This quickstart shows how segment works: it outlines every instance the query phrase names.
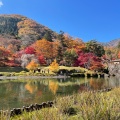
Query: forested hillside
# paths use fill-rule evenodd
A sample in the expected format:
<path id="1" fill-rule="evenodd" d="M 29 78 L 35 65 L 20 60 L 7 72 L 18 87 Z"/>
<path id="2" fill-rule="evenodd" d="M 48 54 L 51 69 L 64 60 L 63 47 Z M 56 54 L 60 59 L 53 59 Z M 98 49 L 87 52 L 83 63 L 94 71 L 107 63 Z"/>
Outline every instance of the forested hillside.
<path id="1" fill-rule="evenodd" d="M 17 15 L 0 15 L 0 66 L 21 66 L 24 68 L 30 68 L 34 68 L 40 66 L 49 66 L 52 62 L 54 65 L 57 64 L 67 66 L 79 66 L 92 70 L 100 71 L 104 69 L 106 66 L 106 61 L 108 61 L 114 59 L 119 59 L 120 57 L 120 42 L 118 42 L 116 46 L 105 46 L 97 41 L 95 40 L 91 40 L 85 43 L 81 39 L 77 38 L 74 38 L 67 34 L 66 34 L 62 31 L 59 33 L 54 32 L 48 28 L 42 25 L 37 23 L 34 21 L 23 16 Z"/>
<path id="2" fill-rule="evenodd" d="M 55 38 L 56 37 L 56 33 L 51 30 L 48 28 L 30 19 L 29 19 L 26 17 L 19 15 L 0 15 L 0 34 L 5 35 L 3 36 L 8 35 L 14 36 L 17 40 L 18 38 L 22 40 L 22 39 L 26 39 L 23 37 L 29 36 L 29 39 L 34 40 L 40 39 L 44 37 L 45 36 L 47 35 L 45 34 L 50 34 L 52 38 Z"/>

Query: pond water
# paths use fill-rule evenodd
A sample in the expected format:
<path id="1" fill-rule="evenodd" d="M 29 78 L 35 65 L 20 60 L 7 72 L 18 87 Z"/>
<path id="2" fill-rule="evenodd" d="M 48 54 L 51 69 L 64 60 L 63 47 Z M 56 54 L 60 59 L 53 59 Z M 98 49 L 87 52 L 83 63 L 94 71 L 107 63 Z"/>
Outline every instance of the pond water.
<path id="1" fill-rule="evenodd" d="M 116 87 L 120 86 L 120 78 L 116 78 L 115 77 L 106 79 L 102 78 L 100 79 L 96 78 L 76 78 L 58 79 L 54 79 L 50 78 L 44 79 L 30 79 L 12 80 L 4 80 L 0 81 L 0 109 L 6 110 L 9 109 L 16 108 L 29 105 L 32 104 L 39 103 L 39 104 L 43 102 L 54 100 L 56 96 L 60 96 L 71 95 L 71 94 L 92 89 L 93 90 L 101 89 L 111 87 Z"/>

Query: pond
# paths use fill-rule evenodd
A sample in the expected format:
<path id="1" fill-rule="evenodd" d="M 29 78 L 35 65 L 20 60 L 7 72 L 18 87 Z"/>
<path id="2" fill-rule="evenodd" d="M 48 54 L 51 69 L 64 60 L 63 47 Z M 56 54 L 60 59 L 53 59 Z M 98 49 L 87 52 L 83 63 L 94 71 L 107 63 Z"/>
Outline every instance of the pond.
<path id="1" fill-rule="evenodd" d="M 43 78 L 37 79 L 30 79 L 12 80 L 4 80 L 0 81 L 0 109 L 5 110 L 9 109 L 16 108 L 29 105 L 32 104 L 45 102 L 54 100 L 56 96 L 60 96 L 71 95 L 71 94 L 88 90 L 96 90 L 111 87 L 116 87 L 120 86 L 120 79 L 114 77 L 112 78 L 106 78 L 108 79 L 100 78 L 102 79 L 94 78 L 76 78 L 58 79 L 54 79 L 50 78 L 42 79 Z"/>

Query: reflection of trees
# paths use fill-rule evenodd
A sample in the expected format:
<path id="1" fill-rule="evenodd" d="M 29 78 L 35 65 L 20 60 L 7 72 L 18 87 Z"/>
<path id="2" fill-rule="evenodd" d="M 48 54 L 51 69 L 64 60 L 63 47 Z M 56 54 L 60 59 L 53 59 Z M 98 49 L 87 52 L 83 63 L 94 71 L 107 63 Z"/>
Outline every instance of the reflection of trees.
<path id="1" fill-rule="evenodd" d="M 88 91 L 89 87 L 88 89 L 88 85 L 87 87 L 84 83 L 80 85 L 78 91 L 78 92 L 87 91 Z"/>
<path id="2" fill-rule="evenodd" d="M 57 82 L 49 81 L 49 88 L 52 92 L 52 93 L 56 94 L 56 93 L 58 89 L 58 83 Z"/>
<path id="3" fill-rule="evenodd" d="M 42 91 L 40 90 L 38 90 L 37 95 L 40 96 L 42 95 Z"/>
<path id="4" fill-rule="evenodd" d="M 28 82 L 25 86 L 25 89 L 29 91 L 31 93 L 32 93 L 37 90 L 37 86 Z"/>
<path id="5" fill-rule="evenodd" d="M 90 81 L 90 86 L 94 89 L 101 89 L 104 83 L 104 81 L 103 80 L 91 78 Z"/>

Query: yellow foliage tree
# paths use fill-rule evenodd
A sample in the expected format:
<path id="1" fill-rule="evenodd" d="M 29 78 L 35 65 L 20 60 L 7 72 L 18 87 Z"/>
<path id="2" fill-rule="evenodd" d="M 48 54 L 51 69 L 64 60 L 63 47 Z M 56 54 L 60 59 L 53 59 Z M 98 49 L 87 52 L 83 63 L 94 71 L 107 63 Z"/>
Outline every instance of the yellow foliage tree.
<path id="1" fill-rule="evenodd" d="M 31 71 L 36 70 L 39 66 L 38 62 L 37 64 L 33 59 L 26 67 L 27 69 Z"/>
<path id="2" fill-rule="evenodd" d="M 49 67 L 51 71 L 56 72 L 59 70 L 59 65 L 56 60 L 56 58 L 50 65 Z"/>

